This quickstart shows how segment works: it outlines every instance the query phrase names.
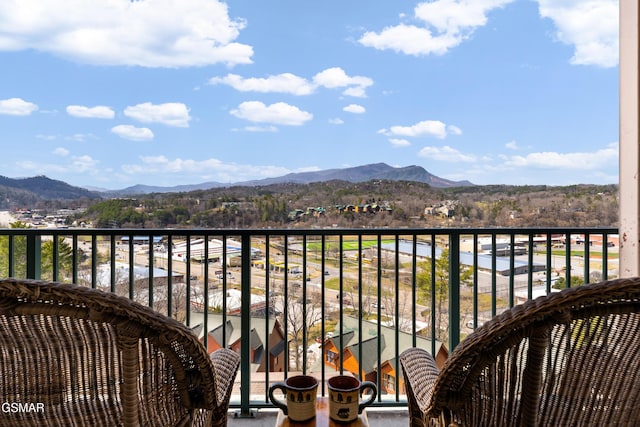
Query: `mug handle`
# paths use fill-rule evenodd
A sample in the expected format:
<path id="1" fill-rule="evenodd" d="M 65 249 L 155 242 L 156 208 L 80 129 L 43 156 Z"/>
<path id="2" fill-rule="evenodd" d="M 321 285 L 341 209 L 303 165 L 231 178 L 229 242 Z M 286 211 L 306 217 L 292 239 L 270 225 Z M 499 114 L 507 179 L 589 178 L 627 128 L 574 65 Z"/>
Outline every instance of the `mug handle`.
<path id="1" fill-rule="evenodd" d="M 281 401 L 274 397 L 274 391 L 280 389 L 286 396 L 287 390 L 286 384 L 283 382 L 279 382 L 273 384 L 269 389 L 268 394 L 269 398 L 275 406 L 279 408 L 283 411 L 284 415 L 288 415 L 287 405 Z"/>
<path id="2" fill-rule="evenodd" d="M 372 390 L 373 392 L 368 400 L 359 404 L 358 410 L 358 414 L 361 414 L 365 407 L 373 403 L 377 396 L 377 388 L 374 382 L 368 381 L 363 381 L 360 386 L 360 394 L 362 394 L 362 391 L 368 388 Z"/>

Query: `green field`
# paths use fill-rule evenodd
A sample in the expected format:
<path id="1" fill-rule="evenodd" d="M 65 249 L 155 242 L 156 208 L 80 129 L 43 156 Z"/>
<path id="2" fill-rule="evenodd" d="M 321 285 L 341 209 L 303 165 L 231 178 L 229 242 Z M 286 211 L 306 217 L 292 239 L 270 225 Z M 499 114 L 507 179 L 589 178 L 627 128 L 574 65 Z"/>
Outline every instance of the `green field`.
<path id="1" fill-rule="evenodd" d="M 583 250 L 571 250 L 571 257 L 584 257 L 585 251 Z M 555 249 L 550 252 L 554 256 L 566 256 L 566 250 Z M 590 258 L 602 258 L 603 254 L 601 251 L 589 251 Z M 619 258 L 619 252 L 608 252 L 608 259 L 615 259 Z M 544 254 L 547 253 L 543 250 L 536 250 L 535 253 L 538 254 Z"/>
<path id="2" fill-rule="evenodd" d="M 342 250 L 345 251 L 358 250 L 358 240 L 344 240 L 342 243 Z M 362 250 L 377 246 L 379 240 L 375 239 L 366 240 L 362 239 Z M 320 251 L 322 247 L 321 242 L 309 242 L 307 245 L 307 250 L 314 251 Z M 325 241 L 325 250 L 338 250 L 338 241 Z M 383 244 L 393 243 L 396 241 L 393 239 L 384 239 L 380 241 Z"/>

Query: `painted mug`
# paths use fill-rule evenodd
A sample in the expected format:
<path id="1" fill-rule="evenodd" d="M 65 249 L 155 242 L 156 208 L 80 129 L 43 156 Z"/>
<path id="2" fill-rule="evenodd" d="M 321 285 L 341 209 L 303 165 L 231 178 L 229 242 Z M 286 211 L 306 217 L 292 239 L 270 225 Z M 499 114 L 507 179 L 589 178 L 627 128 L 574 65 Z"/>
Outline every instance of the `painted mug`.
<path id="1" fill-rule="evenodd" d="M 355 377 L 343 375 L 333 377 L 328 380 L 329 398 L 329 415 L 331 419 L 337 422 L 348 423 L 356 420 L 359 414 L 361 414 L 365 407 L 373 403 L 377 395 L 377 387 L 373 382 L 367 381 L 361 382 Z M 371 390 L 367 400 L 360 402 L 360 397 L 363 391 L 367 390 Z"/>
<path id="2" fill-rule="evenodd" d="M 298 375 L 287 378 L 284 382 L 274 383 L 269 389 L 269 397 L 273 404 L 280 409 L 293 421 L 306 421 L 315 417 L 316 413 L 316 399 L 318 384 L 317 379 L 311 376 L 303 375 Z M 276 390 L 281 390 L 286 396 L 286 403 L 280 400 L 273 395 Z"/>

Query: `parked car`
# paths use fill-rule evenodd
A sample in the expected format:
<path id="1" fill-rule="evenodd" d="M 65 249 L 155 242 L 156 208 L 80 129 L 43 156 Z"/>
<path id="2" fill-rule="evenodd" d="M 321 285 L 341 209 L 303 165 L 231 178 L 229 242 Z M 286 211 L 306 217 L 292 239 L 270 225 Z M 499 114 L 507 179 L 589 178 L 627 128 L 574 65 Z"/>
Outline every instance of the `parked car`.
<path id="1" fill-rule="evenodd" d="M 379 309 L 384 310 L 385 308 L 384 304 L 382 303 L 378 304 L 378 302 L 373 302 L 372 305 L 373 308 L 376 309 L 381 308 Z"/>

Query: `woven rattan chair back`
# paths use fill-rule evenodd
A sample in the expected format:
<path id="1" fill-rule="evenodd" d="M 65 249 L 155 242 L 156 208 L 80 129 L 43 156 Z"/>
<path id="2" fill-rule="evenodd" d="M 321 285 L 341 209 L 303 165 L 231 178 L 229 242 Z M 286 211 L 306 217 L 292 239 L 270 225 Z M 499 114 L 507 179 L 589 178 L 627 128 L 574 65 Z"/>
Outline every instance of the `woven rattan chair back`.
<path id="1" fill-rule="evenodd" d="M 187 327 L 146 307 L 114 294 L 74 285 L 30 280 L 0 279 L 0 395 L 1 399 L 0 426 L 152 426 L 225 425 L 231 389 L 239 363 L 239 356 L 230 350 L 218 350 L 210 358 L 203 346 Z"/>
<path id="2" fill-rule="evenodd" d="M 478 329 L 456 347 L 439 373 L 430 354 L 417 348 L 407 350 L 400 356 L 411 417 L 411 425 L 512 426 L 553 426 L 640 425 L 640 287 L 640 278 L 614 280 L 568 289 L 529 301 L 506 311 Z"/>

